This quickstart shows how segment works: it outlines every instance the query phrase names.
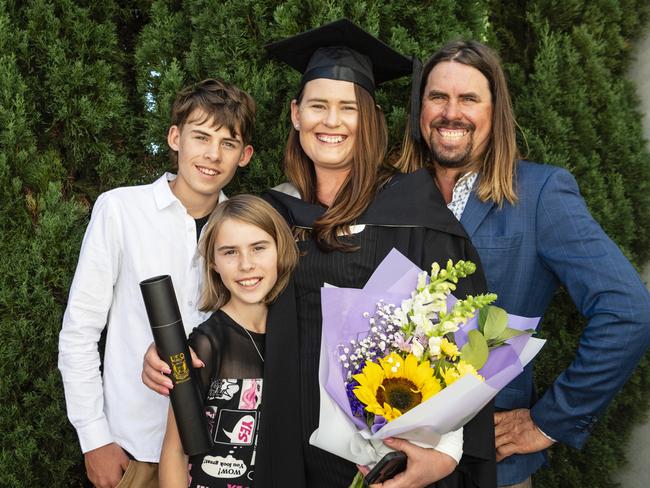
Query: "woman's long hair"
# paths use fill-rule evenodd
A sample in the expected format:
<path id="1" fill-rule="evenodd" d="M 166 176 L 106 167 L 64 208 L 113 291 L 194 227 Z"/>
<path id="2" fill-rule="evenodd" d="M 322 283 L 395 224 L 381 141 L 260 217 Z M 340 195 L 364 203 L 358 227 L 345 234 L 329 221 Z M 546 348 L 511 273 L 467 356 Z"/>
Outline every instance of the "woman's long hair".
<path id="1" fill-rule="evenodd" d="M 320 247 L 325 250 L 352 251 L 356 249 L 354 245 L 339 238 L 369 206 L 373 199 L 377 190 L 379 172 L 382 167 L 386 155 L 388 139 L 386 122 L 383 114 L 371 95 L 364 89 L 354 84 L 358 113 L 358 121 L 355 145 L 353 151 L 351 170 L 331 204 L 322 216 L 313 223 L 312 236 Z M 300 144 L 298 131 L 292 128 L 288 138 L 284 159 L 285 175 L 298 189 L 304 201 L 318 204 L 316 175 L 313 163 L 305 153 Z M 296 101 L 301 102 L 302 92 Z"/>

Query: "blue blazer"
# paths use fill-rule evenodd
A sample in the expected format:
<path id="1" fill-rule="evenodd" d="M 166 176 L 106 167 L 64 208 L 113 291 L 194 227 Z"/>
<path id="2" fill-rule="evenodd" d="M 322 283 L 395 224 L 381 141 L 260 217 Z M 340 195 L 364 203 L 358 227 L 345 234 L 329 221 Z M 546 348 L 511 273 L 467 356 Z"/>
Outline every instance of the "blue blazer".
<path id="1" fill-rule="evenodd" d="M 496 397 L 496 409 L 531 408 L 532 419 L 546 434 L 563 443 L 580 448 L 616 392 L 620 389 L 650 345 L 650 295 L 633 267 L 591 216 L 571 174 L 562 168 L 521 161 L 517 165 L 516 188 L 519 200 L 514 206 L 506 202 L 501 208 L 490 202 L 481 202 L 473 191 L 460 220 L 479 253 L 488 282 L 488 289 L 498 294 L 497 304 L 511 313 L 524 316 L 543 316 L 558 286 L 565 286 L 579 311 L 589 320 L 581 336 L 575 360 L 559 375 L 550 389 L 534 403 L 532 364 Z M 544 453 L 511 456 L 498 464 L 498 482 L 500 486 L 521 482 L 544 463 Z"/>

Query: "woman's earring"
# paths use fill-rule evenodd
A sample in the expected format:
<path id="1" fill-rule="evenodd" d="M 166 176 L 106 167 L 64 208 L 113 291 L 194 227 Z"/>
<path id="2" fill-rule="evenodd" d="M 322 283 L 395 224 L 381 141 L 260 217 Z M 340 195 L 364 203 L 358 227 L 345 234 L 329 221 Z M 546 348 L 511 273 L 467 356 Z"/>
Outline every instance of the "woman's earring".
<path id="1" fill-rule="evenodd" d="M 300 130 L 300 125 L 299 123 L 295 123 L 294 126 L 296 130 Z"/>

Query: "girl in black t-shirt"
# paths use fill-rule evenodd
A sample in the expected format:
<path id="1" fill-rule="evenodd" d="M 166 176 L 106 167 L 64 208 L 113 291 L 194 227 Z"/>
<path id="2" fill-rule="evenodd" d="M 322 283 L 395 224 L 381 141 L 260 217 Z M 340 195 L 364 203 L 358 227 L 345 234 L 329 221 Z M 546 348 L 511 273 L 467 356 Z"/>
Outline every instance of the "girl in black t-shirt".
<path id="1" fill-rule="evenodd" d="M 268 306 L 285 288 L 298 258 L 296 245 L 287 224 L 271 206 L 259 198 L 249 195 L 239 195 L 220 204 L 210 217 L 199 245 L 204 261 L 204 280 L 201 309 L 214 312 L 210 318 L 194 330 L 190 337 L 190 345 L 205 364 L 200 370 L 206 413 L 214 448 L 209 453 L 188 458 L 183 451 L 173 412 L 170 407 L 160 461 L 159 476 L 161 487 L 194 487 L 217 488 L 235 486 L 245 488 L 253 486 L 257 442 L 262 402 L 265 342 Z"/>

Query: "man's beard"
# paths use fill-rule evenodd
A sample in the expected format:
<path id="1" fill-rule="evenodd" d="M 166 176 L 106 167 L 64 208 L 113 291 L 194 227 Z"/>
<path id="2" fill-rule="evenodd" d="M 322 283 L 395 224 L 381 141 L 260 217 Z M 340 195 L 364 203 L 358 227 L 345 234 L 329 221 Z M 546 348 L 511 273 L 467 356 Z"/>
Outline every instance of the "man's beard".
<path id="1" fill-rule="evenodd" d="M 473 136 L 475 128 L 473 124 L 465 124 L 458 122 L 450 122 L 445 119 L 432 124 L 428 144 L 430 160 L 435 162 L 442 167 L 454 169 L 461 168 L 467 166 L 471 163 L 471 158 L 473 147 Z M 436 147 L 434 140 L 434 135 L 439 127 L 451 129 L 466 129 L 470 136 L 470 140 L 465 149 L 456 151 L 452 154 L 441 147 Z"/>

